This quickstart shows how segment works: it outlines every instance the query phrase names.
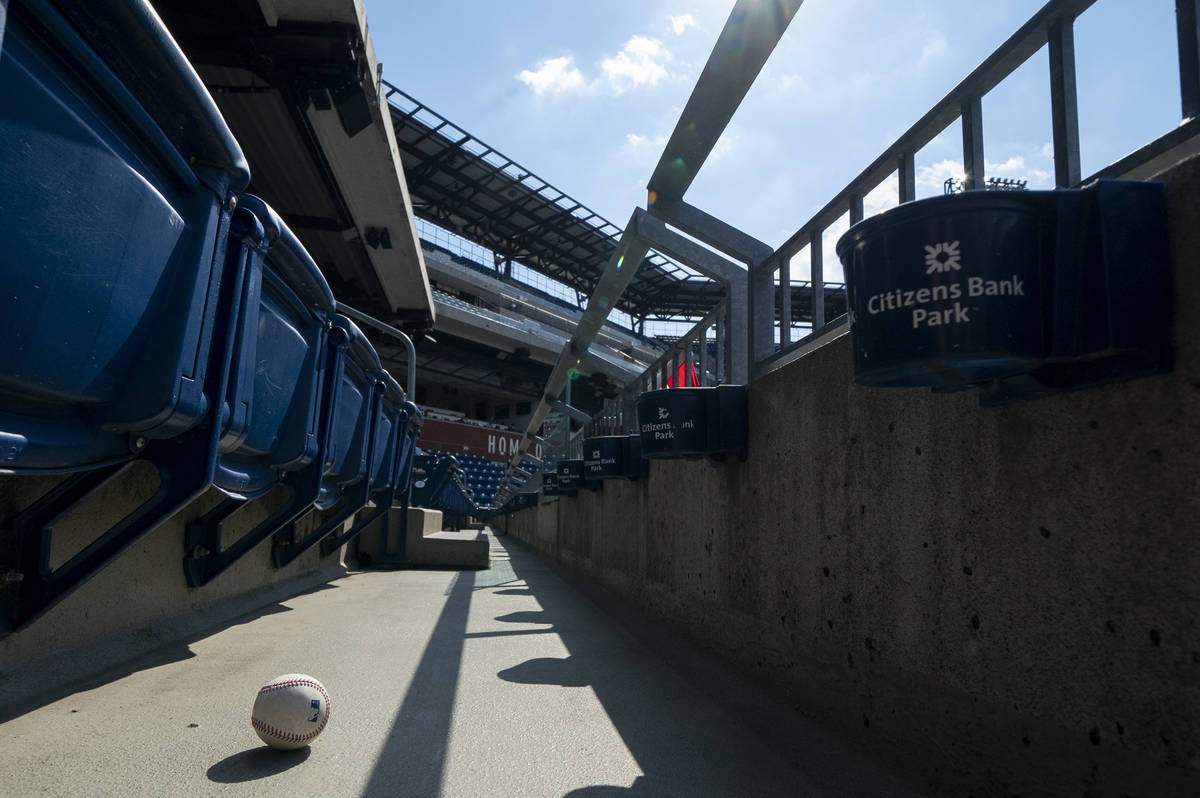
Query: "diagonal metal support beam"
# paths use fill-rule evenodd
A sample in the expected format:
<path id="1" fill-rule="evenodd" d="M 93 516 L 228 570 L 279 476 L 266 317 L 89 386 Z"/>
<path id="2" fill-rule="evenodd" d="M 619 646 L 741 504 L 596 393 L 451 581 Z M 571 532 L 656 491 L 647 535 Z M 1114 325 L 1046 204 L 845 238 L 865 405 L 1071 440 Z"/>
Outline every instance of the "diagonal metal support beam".
<path id="1" fill-rule="evenodd" d="M 638 222 L 637 231 L 655 250 L 685 263 L 710 278 L 728 284 L 745 279 L 746 269 L 688 238 L 667 228 L 663 220 L 652 215 L 647 215 Z"/>
<path id="2" fill-rule="evenodd" d="M 690 236 L 737 260 L 747 264 L 762 262 L 774 253 L 772 247 L 737 228 L 679 199 L 657 196 L 648 207 L 649 213 Z"/>
<path id="3" fill-rule="evenodd" d="M 786 29 L 803 0 L 738 0 L 730 15 L 698 80 L 648 184 L 648 189 L 659 197 L 678 199 L 682 198 Z"/>
<path id="4" fill-rule="evenodd" d="M 711 237 L 717 249 L 734 246 L 751 267 L 769 255 L 770 248 L 690 206 L 670 202 L 680 201 L 804 0 L 737 0 L 647 185 L 650 203 L 657 205 L 660 213 L 674 214 L 680 229 L 696 228 L 700 241 Z M 596 334 L 634 276 L 651 246 L 639 230 L 653 225 L 646 210 L 636 209 L 604 270 L 575 333 L 558 358 L 543 395 L 529 421 L 527 430 L 512 458 L 499 493 L 505 495 L 517 465 L 566 384 L 571 369 L 578 366 Z M 739 293 L 747 320 L 750 312 L 750 277 L 746 271 L 731 272 L 736 267 L 684 238 L 662 226 L 663 239 L 680 249 L 687 249 L 695 260 L 725 277 L 717 277 L 729 284 L 731 310 Z M 732 358 L 742 362 L 745 374 L 729 375 L 739 382 L 747 382 L 752 353 L 748 329 L 734 339 L 747 340 L 746 355 Z"/>
<path id="5" fill-rule="evenodd" d="M 638 233 L 656 250 L 688 265 L 705 275 L 723 284 L 728 300 L 728 332 L 732 348 L 728 379 L 735 383 L 744 384 L 748 382 L 752 359 L 750 331 L 752 322 L 751 270 L 726 259 L 692 240 L 667 228 L 662 219 L 647 215 L 638 225 Z M 767 319 L 768 323 L 773 320 L 773 308 Z"/>
<path id="6" fill-rule="evenodd" d="M 638 226 L 648 214 L 645 210 L 639 208 L 634 211 L 606 265 L 572 337 L 558 357 L 549 377 L 543 394 L 532 414 L 517 449 L 513 454 L 500 489 L 501 494 L 514 476 L 516 467 L 520 464 L 548 414 L 563 392 L 572 370 L 578 366 L 619 298 L 633 279 L 650 246 L 637 232 Z"/>
<path id="7" fill-rule="evenodd" d="M 591 421 L 591 416 L 585 412 L 569 405 L 561 401 L 555 401 L 551 403 L 551 408 L 567 415 L 574 420 L 581 424 L 585 424 Z"/>

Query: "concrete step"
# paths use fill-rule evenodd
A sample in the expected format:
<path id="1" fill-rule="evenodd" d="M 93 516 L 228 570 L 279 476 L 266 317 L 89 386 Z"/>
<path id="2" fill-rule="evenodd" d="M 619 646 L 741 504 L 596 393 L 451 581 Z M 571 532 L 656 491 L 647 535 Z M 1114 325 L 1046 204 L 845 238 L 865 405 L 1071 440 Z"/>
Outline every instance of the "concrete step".
<path id="1" fill-rule="evenodd" d="M 489 564 L 489 546 L 486 535 L 481 530 L 442 531 L 442 512 L 423 508 L 407 508 L 407 535 L 400 541 L 404 509 L 396 506 L 389 513 L 385 537 L 382 519 L 365 529 L 358 537 L 358 553 L 361 561 L 374 565 L 399 565 L 446 568 L 487 568 Z"/>

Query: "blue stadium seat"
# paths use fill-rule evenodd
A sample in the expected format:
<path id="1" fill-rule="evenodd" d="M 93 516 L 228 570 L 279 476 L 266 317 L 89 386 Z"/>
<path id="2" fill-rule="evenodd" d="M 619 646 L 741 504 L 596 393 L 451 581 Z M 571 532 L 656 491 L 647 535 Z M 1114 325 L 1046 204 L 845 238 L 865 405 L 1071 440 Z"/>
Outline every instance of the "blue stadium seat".
<path id="1" fill-rule="evenodd" d="M 384 371 L 378 355 L 366 337 L 352 321 L 340 315 L 335 321 L 349 333 L 349 355 L 343 362 L 334 410 L 332 415 L 330 437 L 325 453 L 325 473 L 315 505 L 318 509 L 328 509 L 338 502 L 346 488 L 367 479 L 372 424 L 378 411 L 377 403 L 382 399 L 385 385 L 380 376 Z"/>
<path id="2" fill-rule="evenodd" d="M 291 231 L 267 205 L 253 195 L 242 195 L 233 223 L 235 233 L 244 230 L 255 239 L 244 247 L 247 264 L 230 379 L 223 411 L 226 419 L 213 484 L 236 499 L 256 498 L 271 490 L 286 472 L 298 470 L 310 464 L 319 454 L 319 429 L 327 329 L 335 310 L 335 300 L 321 272 Z"/>
<path id="3" fill-rule="evenodd" d="M 372 425 L 382 393 L 382 367 L 374 348 L 355 324 L 341 315 L 334 315 L 328 339 L 320 416 L 319 455 L 308 466 L 286 474 L 282 483 L 288 490 L 287 502 L 231 545 L 221 548 L 221 525 L 246 502 L 237 498 L 230 498 L 187 526 L 185 572 L 190 586 L 204 585 L 264 539 L 273 535 L 285 546 L 295 541 L 293 524 L 313 508 L 327 510 L 337 504 L 348 487 L 366 481 Z M 357 501 L 356 510 L 366 502 L 366 488 L 347 501 Z"/>
<path id="4" fill-rule="evenodd" d="M 296 540 L 293 531 L 285 529 L 278 533 L 273 555 L 276 566 L 282 567 L 316 542 L 320 540 L 322 556 L 326 556 L 352 539 L 374 520 L 386 514 L 393 504 L 397 493 L 406 489 L 414 444 L 424 419 L 418 408 L 406 399 L 405 392 L 387 372 L 379 372 L 383 392 L 377 403 L 369 450 L 370 454 L 366 478 L 347 491 L 337 511 L 327 516 L 319 527 L 301 540 Z M 349 518 L 369 503 L 375 506 L 347 530 L 338 534 L 331 534 Z"/>
<path id="5" fill-rule="evenodd" d="M 0 624 L 13 629 L 36 617 L 110 562 L 136 540 L 198 496 L 212 480 L 220 434 L 219 407 L 227 389 L 231 329 L 240 295 L 240 260 L 226 252 L 235 197 L 249 182 L 246 160 L 203 85 L 146 0 L 102 0 L 54 5 L 44 0 L 26 0 L 8 6 L 0 60 L 0 247 L 5 259 L 0 282 L 0 472 L 14 474 L 72 473 L 6 525 L 0 567 L 23 574 L 19 585 L 1 597 Z M 123 474 L 136 457 L 159 471 L 158 492 L 54 570 L 47 566 L 54 525 L 109 481 Z"/>
<path id="6" fill-rule="evenodd" d="M 320 537 L 320 554 L 325 558 L 352 539 L 382 516 L 385 531 L 390 518 L 389 511 L 399 497 L 407 507 L 409 479 L 412 474 L 413 455 L 424 419 L 419 408 L 404 399 L 404 391 L 389 375 L 385 381 L 389 385 L 382 403 L 382 412 L 387 421 L 389 445 L 380 449 L 378 427 L 376 449 L 372 450 L 371 485 L 371 498 L 374 508 L 364 514 L 346 532 Z"/>
<path id="7" fill-rule="evenodd" d="M 10 8 L 0 67 L 0 142 L 0 247 L 7 265 L 0 273 L 0 468 L 9 473 L 59 473 L 130 460 L 149 440 L 173 437 L 204 422 L 212 397 L 205 394 L 211 350 L 224 319 L 219 318 L 223 252 L 232 197 L 249 182 L 245 159 L 202 84 L 147 3 L 72 3 L 69 20 L 44 1 L 30 0 Z M 151 82 L 144 74 L 161 65 L 164 70 Z"/>

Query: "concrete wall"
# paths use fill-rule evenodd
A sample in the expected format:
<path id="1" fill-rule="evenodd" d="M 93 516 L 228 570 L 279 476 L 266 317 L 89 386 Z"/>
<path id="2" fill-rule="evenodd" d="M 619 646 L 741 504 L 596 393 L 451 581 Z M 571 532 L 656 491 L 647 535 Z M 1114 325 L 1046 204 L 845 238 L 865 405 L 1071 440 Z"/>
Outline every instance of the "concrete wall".
<path id="1" fill-rule="evenodd" d="M 848 335 L 751 385 L 749 460 L 716 468 L 700 462 L 653 462 L 647 481 L 617 482 L 502 519 L 501 528 L 689 630 L 780 691 L 803 712 L 836 726 L 961 795 L 1195 795 L 1200 781 L 1200 313 L 1200 162 L 1191 161 L 1167 173 L 1177 306 L 1173 335 L 1177 367 L 1167 375 L 998 408 L 980 408 L 974 392 L 945 395 L 854 386 Z"/>
<path id="2" fill-rule="evenodd" d="M 341 551 L 322 559 L 316 545 L 283 569 L 272 568 L 269 541 L 264 541 L 205 586 L 190 589 L 183 574 L 185 525 L 216 505 L 223 497 L 214 488 L 144 537 L 72 594 L 21 630 L 0 639 L 0 705 L 19 699 L 30 689 L 78 678 L 165 643 L 177 641 L 203 629 L 346 573 Z M 144 464 L 124 475 L 54 528 L 51 566 L 62 563 L 150 494 L 158 483 L 154 468 Z M 36 477 L 0 477 L 0 524 L 44 492 L 60 478 Z M 222 529 L 226 546 L 282 504 L 286 496 L 280 489 L 234 514 Z M 297 524 L 298 533 L 304 534 L 319 525 L 319 514 L 311 513 Z"/>

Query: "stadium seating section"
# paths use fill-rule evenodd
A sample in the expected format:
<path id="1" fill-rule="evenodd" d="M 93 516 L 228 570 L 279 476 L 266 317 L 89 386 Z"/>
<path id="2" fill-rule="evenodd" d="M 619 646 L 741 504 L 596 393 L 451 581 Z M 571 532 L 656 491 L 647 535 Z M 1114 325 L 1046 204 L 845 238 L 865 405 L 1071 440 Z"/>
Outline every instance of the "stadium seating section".
<path id="1" fill-rule="evenodd" d="M 8 6 L 0 65 L 0 194 L 5 223 L 0 226 L 0 336 L 0 472 L 13 475 L 66 475 L 1 529 L 0 566 L 25 576 L 0 607 L 0 631 L 23 626 L 100 570 L 142 536 L 214 486 L 228 498 L 187 526 L 184 568 L 189 585 L 203 585 L 259 543 L 273 536 L 272 561 L 281 568 L 319 540 L 326 556 L 406 494 L 422 414 L 382 365 L 372 345 L 354 323 L 336 312 L 336 301 L 316 264 L 276 213 L 261 200 L 246 193 L 251 167 L 197 75 L 146 0 L 101 0 L 57 6 L 43 0 Z M 160 485 L 153 497 L 102 532 L 72 558 L 49 568 L 54 525 L 106 484 L 143 462 L 157 470 Z M 283 486 L 287 502 L 239 540 L 222 548 L 222 525 L 235 511 Z M 314 531 L 299 536 L 296 522 L 312 511 L 323 513 Z M 332 535 L 350 517 L 369 507 L 350 532 Z"/>

